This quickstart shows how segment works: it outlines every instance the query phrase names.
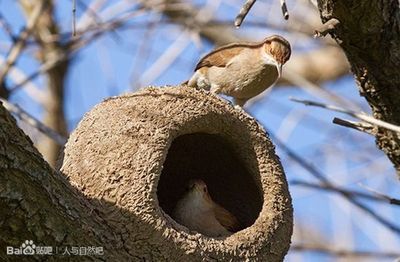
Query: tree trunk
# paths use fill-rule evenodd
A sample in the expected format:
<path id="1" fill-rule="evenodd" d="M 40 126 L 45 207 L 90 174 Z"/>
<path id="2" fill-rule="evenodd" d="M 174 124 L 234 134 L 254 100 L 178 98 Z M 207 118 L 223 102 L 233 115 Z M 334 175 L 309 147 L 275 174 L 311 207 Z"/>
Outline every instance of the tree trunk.
<path id="1" fill-rule="evenodd" d="M 102 246 L 108 257 L 115 261 L 127 261 L 127 253 L 120 248 L 122 245 L 119 237 L 114 235 L 112 231 L 93 211 L 86 199 L 74 188 L 68 183 L 64 177 L 57 173 L 45 162 L 40 154 L 34 147 L 30 139 L 17 127 L 15 119 L 11 117 L 7 111 L 0 102 L 0 232 L 0 261 L 7 261 L 18 258 L 6 254 L 6 246 L 20 247 L 24 240 L 33 240 L 36 246 L 53 246 L 53 253 L 55 247 L 74 246 Z M 88 258 L 95 260 L 95 256 Z"/>
<path id="2" fill-rule="evenodd" d="M 318 4 L 321 15 L 322 21 L 326 22 L 332 18 L 338 19 L 340 23 L 331 34 L 344 50 L 356 79 L 361 95 L 365 97 L 371 107 L 374 117 L 396 125 L 400 125 L 400 16 L 398 0 L 363 0 L 357 1 L 335 0 L 318 0 Z M 376 138 L 377 145 L 389 157 L 400 176 L 400 139 L 399 134 L 382 128 L 378 128 Z"/>
<path id="3" fill-rule="evenodd" d="M 41 15 L 37 24 L 33 35 L 38 43 L 40 48 L 38 54 L 38 60 L 43 64 L 49 61 L 55 60 L 59 57 L 68 56 L 68 50 L 61 42 L 59 33 L 59 29 L 54 17 L 54 5 L 53 1 L 47 0 L 40 0 L 30 1 L 24 0 L 20 2 L 28 18 L 35 5 L 39 5 L 39 1 L 46 1 L 46 8 Z M 69 60 L 63 60 L 51 69 L 46 72 L 47 84 L 47 98 L 44 104 L 44 112 L 43 123 L 60 134 L 66 137 L 68 136 L 67 127 L 64 111 L 64 83 L 67 76 L 69 65 Z M 61 150 L 62 146 L 52 139 L 43 135 L 38 144 L 39 151 L 41 152 L 46 160 L 51 166 L 55 166 Z"/>

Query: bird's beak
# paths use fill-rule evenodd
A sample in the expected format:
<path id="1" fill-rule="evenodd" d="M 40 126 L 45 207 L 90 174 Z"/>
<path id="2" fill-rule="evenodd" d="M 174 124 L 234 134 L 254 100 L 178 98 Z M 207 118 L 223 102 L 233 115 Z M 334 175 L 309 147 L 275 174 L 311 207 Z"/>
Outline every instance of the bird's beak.
<path id="1" fill-rule="evenodd" d="M 266 63 L 272 65 L 276 67 L 278 72 L 278 78 L 280 78 L 282 74 L 282 64 L 277 61 L 274 57 L 270 56 L 268 56 L 266 60 Z"/>
<path id="2" fill-rule="evenodd" d="M 278 73 L 278 78 L 280 78 L 282 74 L 282 64 L 276 61 L 274 61 L 274 65 L 276 66 Z"/>

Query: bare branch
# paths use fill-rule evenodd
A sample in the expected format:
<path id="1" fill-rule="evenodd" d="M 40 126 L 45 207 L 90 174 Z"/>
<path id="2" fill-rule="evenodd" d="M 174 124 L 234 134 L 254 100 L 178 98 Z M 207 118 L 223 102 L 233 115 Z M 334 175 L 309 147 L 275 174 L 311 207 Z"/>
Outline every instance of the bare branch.
<path id="1" fill-rule="evenodd" d="M 33 29 L 39 20 L 40 16 L 46 5 L 46 1 L 40 1 L 40 3 L 36 5 L 32 13 L 29 17 L 25 30 L 22 31 L 14 45 L 11 48 L 9 52 L 6 60 L 4 64 L 0 69 L 0 83 L 2 83 L 5 77 L 9 71 L 11 67 L 13 67 L 20 54 L 23 50 L 25 46 L 27 40 L 31 34 Z"/>
<path id="2" fill-rule="evenodd" d="M 361 0 L 354 6 L 343 0 L 317 0 L 322 21 L 327 21 L 334 17 L 341 22 L 340 30 L 335 30 L 331 33 L 334 39 L 339 43 L 349 60 L 361 96 L 365 98 L 372 110 L 373 116 L 377 119 L 400 125 L 400 79 L 399 75 L 400 53 L 400 32 L 398 28 L 400 21 L 399 0 L 381 1 L 377 5 L 368 0 Z M 394 165 L 400 178 L 400 137 L 396 127 L 396 134 L 390 130 L 379 129 L 379 134 L 376 138 L 376 144 L 388 157 Z"/>
<path id="3" fill-rule="evenodd" d="M 77 35 L 81 36 L 74 39 L 67 45 L 68 49 L 65 53 L 60 53 L 50 59 L 45 61 L 39 68 L 39 69 L 28 76 L 23 80 L 15 84 L 9 88 L 10 92 L 14 92 L 26 84 L 33 79 L 42 74 L 46 73 L 61 63 L 67 61 L 75 53 L 81 48 L 88 45 L 89 43 L 108 32 L 120 27 L 131 18 L 135 16 L 144 11 L 145 10 L 138 10 L 137 12 L 129 13 L 118 19 L 114 19 L 110 21 L 99 24 L 98 27 L 90 27 L 85 30 L 89 30 L 80 32 L 78 29 Z M 91 30 L 95 30 L 92 34 L 88 36 L 84 36 L 85 33 L 91 32 Z"/>
<path id="4" fill-rule="evenodd" d="M 298 86 L 304 90 L 305 91 L 317 97 L 328 100 L 333 101 L 343 106 L 345 106 L 358 107 L 358 106 L 345 99 L 344 98 L 337 95 L 336 94 L 324 89 L 317 85 L 304 78 L 303 76 L 291 71 L 291 70 L 287 69 L 284 73 L 285 74 L 285 78 L 293 84 Z"/>
<path id="5" fill-rule="evenodd" d="M 376 192 L 376 195 L 373 195 L 362 192 L 356 191 L 347 190 L 339 187 L 328 184 L 323 183 L 319 184 L 312 183 L 304 181 L 296 180 L 289 182 L 293 185 L 295 185 L 307 187 L 322 190 L 326 190 L 331 191 L 352 197 L 356 197 L 363 198 L 365 199 L 374 201 L 387 203 L 395 205 L 400 205 L 400 200 L 398 200 Z"/>
<path id="6" fill-rule="evenodd" d="M 280 0 L 282 13 L 285 20 L 288 20 L 289 16 L 288 10 L 287 7 L 285 0 Z"/>
<path id="7" fill-rule="evenodd" d="M 187 29 L 181 33 L 179 35 L 176 39 L 164 52 L 147 70 L 143 73 L 139 84 L 144 86 L 149 84 L 161 75 L 164 71 L 170 67 L 170 66 L 183 51 L 190 43 L 190 38 Z"/>
<path id="8" fill-rule="evenodd" d="M 323 37 L 327 35 L 328 33 L 333 31 L 338 24 L 340 24 L 340 21 L 334 18 L 331 19 L 325 23 L 319 28 L 315 30 L 314 38 L 321 37 Z"/>
<path id="9" fill-rule="evenodd" d="M 2 14 L 0 12 L 0 25 L 4 30 L 13 42 L 15 41 L 15 37 L 13 33 L 10 25 L 6 20 Z"/>
<path id="10" fill-rule="evenodd" d="M 25 86 L 24 85 L 24 90 L 30 97 L 32 99 L 37 102 L 37 103 L 42 104 L 44 103 L 46 99 L 46 95 L 44 91 L 43 91 L 31 81 L 27 82 Z M 12 67 L 14 68 L 11 68 L 8 74 L 8 76 L 14 81 L 12 82 L 18 83 L 23 81 L 26 79 L 26 75 L 20 70 L 16 67 Z M 4 58 L 0 57 L 0 63 L 4 63 Z M 8 88 L 7 90 L 9 92 L 10 92 Z"/>
<path id="11" fill-rule="evenodd" d="M 67 59 L 59 63 L 50 70 L 47 71 L 45 75 L 47 88 L 47 98 L 43 105 L 44 109 L 43 120 L 44 124 L 61 134 L 67 136 L 68 132 L 64 111 L 64 100 L 65 94 L 64 90 L 65 82 L 65 78 L 69 68 L 69 60 Z M 59 56 L 69 56 L 68 51 L 62 39 L 54 36 L 58 36 L 60 31 L 54 14 L 55 8 L 53 1 L 45 1 L 48 7 L 43 12 L 32 34 L 38 44 L 38 50 L 36 58 L 39 62 L 43 64 L 53 60 L 57 60 Z M 40 151 L 46 159 L 51 165 L 55 166 L 61 147 L 58 143 L 47 137 L 42 137 L 41 141 L 37 143 Z M 21 0 L 20 4 L 28 18 L 32 15 L 32 7 L 37 5 L 44 0 L 27 1 L 29 0 Z"/>
<path id="12" fill-rule="evenodd" d="M 52 129 L 48 127 L 42 123 L 23 109 L 19 106 L 9 102 L 7 100 L 0 98 L 0 100 L 3 104 L 6 109 L 18 117 L 18 118 L 27 123 L 33 127 L 37 129 L 44 134 L 55 141 L 56 143 L 60 145 L 64 145 L 67 139 Z"/>
<path id="13" fill-rule="evenodd" d="M 151 48 L 148 44 L 151 38 L 155 32 L 155 30 L 159 24 L 161 19 L 161 16 L 157 21 L 153 21 L 145 27 L 142 28 L 147 28 L 145 34 L 138 44 L 137 50 L 136 53 L 136 58 L 134 59 L 135 63 L 133 67 L 134 69 L 131 74 L 130 79 L 130 85 L 132 90 L 135 90 L 140 84 L 142 72 L 140 71 L 141 66 L 145 64 L 145 61 L 147 61 L 151 53 Z"/>
<path id="14" fill-rule="evenodd" d="M 15 91 L 29 82 L 36 77 L 47 72 L 55 67 L 61 63 L 66 61 L 68 60 L 68 56 L 62 53 L 55 57 L 51 60 L 47 60 L 44 64 L 41 65 L 37 71 L 28 76 L 23 80 L 22 81 L 17 83 L 11 87 L 9 88 L 10 92 L 14 92 Z"/>
<path id="15" fill-rule="evenodd" d="M 375 130 L 374 132 L 374 126 L 366 123 L 360 122 L 356 122 L 348 120 L 346 120 L 338 118 L 335 117 L 332 122 L 335 124 L 340 125 L 346 127 L 352 128 L 361 132 L 363 132 L 374 136 L 377 134 Z"/>
<path id="16" fill-rule="evenodd" d="M 236 17 L 234 23 L 235 27 L 239 28 L 252 7 L 256 1 L 257 0 L 246 0 L 246 1 L 240 10 L 238 15 Z M 283 16 L 285 20 L 288 20 L 289 16 L 288 10 L 287 7 L 285 0 L 280 0 L 281 8 Z"/>
<path id="17" fill-rule="evenodd" d="M 371 192 L 377 196 L 378 197 L 387 201 L 391 204 L 398 205 L 400 205 L 400 200 L 390 197 L 373 189 L 366 186 L 360 183 L 359 182 L 359 186 L 360 186 L 365 189 Z"/>
<path id="18" fill-rule="evenodd" d="M 312 175 L 324 184 L 334 187 L 334 183 L 331 182 L 326 176 L 310 163 L 305 160 L 300 156 L 288 147 L 276 136 L 270 130 L 266 129 L 267 133 L 278 146 L 293 160 L 300 165 L 305 169 Z M 372 210 L 361 202 L 357 200 L 346 194 L 339 192 L 341 191 L 335 191 L 344 197 L 351 203 L 362 210 L 373 218 L 380 223 L 394 232 L 400 235 L 400 227 L 392 223 Z"/>
<path id="19" fill-rule="evenodd" d="M 348 109 L 341 108 L 336 106 L 308 100 L 297 99 L 295 98 L 290 98 L 291 101 L 302 103 L 306 105 L 314 106 L 324 108 L 329 110 L 343 113 L 359 119 L 368 123 L 374 125 L 390 130 L 395 132 L 400 133 L 400 127 L 375 118 L 371 116 L 361 112 L 358 112 Z"/>
<path id="20" fill-rule="evenodd" d="M 247 15 L 251 8 L 254 4 L 257 1 L 255 0 L 247 0 L 242 7 L 239 12 L 239 13 L 235 19 L 234 24 L 238 29 L 241 25 L 244 19 Z"/>
<path id="21" fill-rule="evenodd" d="M 75 37 L 76 35 L 76 0 L 73 0 L 72 15 L 72 33 L 73 31 L 72 36 Z"/>
<path id="22" fill-rule="evenodd" d="M 381 252 L 367 251 L 349 250 L 337 249 L 330 247 L 318 245 L 300 244 L 295 244 L 291 246 L 290 250 L 293 251 L 300 251 L 298 252 L 310 251 L 324 253 L 335 256 L 342 257 L 368 257 L 373 258 L 371 257 L 378 258 L 390 258 L 395 259 L 400 257 L 400 253 L 390 252 Z"/>

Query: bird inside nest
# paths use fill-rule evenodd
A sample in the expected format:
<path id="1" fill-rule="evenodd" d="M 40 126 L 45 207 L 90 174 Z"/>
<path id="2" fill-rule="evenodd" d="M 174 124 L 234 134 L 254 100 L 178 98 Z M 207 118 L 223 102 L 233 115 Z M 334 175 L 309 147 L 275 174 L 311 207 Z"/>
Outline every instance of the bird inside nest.
<path id="1" fill-rule="evenodd" d="M 233 97 L 234 104 L 241 107 L 251 98 L 259 94 L 271 86 L 275 84 L 280 77 L 282 72 L 282 66 L 289 60 L 291 53 L 291 47 L 289 42 L 281 36 L 273 35 L 260 42 L 242 43 L 233 43 L 216 49 L 205 56 L 200 60 L 195 69 L 195 72 L 188 82 L 188 86 L 205 89 L 210 91 L 215 94 L 222 94 Z"/>
<path id="2" fill-rule="evenodd" d="M 173 211 L 172 216 L 177 222 L 191 230 L 198 232 L 207 236 L 214 237 L 227 236 L 239 230 L 240 224 L 234 215 L 220 205 L 213 201 L 208 191 L 207 186 L 204 181 L 198 179 L 194 180 L 191 180 L 188 185 L 187 190 L 181 199 L 177 203 Z"/>

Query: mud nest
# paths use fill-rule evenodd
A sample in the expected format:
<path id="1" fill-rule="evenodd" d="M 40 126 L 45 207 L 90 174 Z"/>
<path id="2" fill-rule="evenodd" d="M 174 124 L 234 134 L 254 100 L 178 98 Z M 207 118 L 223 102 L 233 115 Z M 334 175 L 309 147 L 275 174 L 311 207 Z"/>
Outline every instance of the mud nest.
<path id="1" fill-rule="evenodd" d="M 135 93 L 111 98 L 101 103 L 87 113 L 71 136 L 66 146 L 62 171 L 91 201 L 95 209 L 118 236 L 123 239 L 124 247 L 136 259 L 187 261 L 245 259 L 264 261 L 281 261 L 288 250 L 293 226 L 291 201 L 285 176 L 273 146 L 262 127 L 252 118 L 243 111 L 235 108 L 227 102 L 205 91 L 179 87 L 148 88 Z M 182 195 L 189 180 L 194 178 L 204 180 L 213 199 L 235 215 L 242 226 L 241 230 L 227 237 L 212 238 L 190 230 L 174 221 L 170 215 L 178 200 Z"/>

